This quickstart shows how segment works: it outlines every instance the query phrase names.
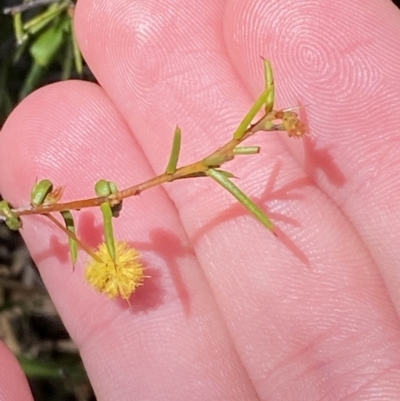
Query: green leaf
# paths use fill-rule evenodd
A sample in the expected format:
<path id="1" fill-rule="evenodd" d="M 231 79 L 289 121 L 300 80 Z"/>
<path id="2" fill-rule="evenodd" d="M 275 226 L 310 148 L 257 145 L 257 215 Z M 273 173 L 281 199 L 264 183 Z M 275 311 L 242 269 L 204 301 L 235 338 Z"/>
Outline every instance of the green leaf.
<path id="1" fill-rule="evenodd" d="M 18 97 L 20 101 L 26 97 L 30 93 L 39 86 L 40 83 L 47 71 L 46 68 L 38 64 L 37 62 L 33 61 L 33 62 L 25 79 L 22 87 L 19 92 Z"/>
<path id="2" fill-rule="evenodd" d="M 22 19 L 22 15 L 20 12 L 15 14 L 14 13 L 13 18 L 14 30 L 18 45 L 21 45 L 27 37 L 28 36 L 24 33 Z"/>
<path id="3" fill-rule="evenodd" d="M 238 140 L 242 138 L 245 134 L 247 129 L 251 123 L 254 118 L 261 109 L 266 102 L 269 96 L 269 90 L 264 90 L 264 91 L 259 97 L 253 105 L 240 124 L 235 132 L 233 136 L 233 138 Z"/>
<path id="4" fill-rule="evenodd" d="M 215 169 L 209 169 L 206 174 L 215 180 L 227 190 L 259 221 L 265 226 L 268 230 L 273 231 L 274 226 L 270 219 L 268 218 L 259 206 L 255 204 L 252 200 L 221 172 Z"/>
<path id="5" fill-rule="evenodd" d="M 12 210 L 10 205 L 7 201 L 3 200 L 4 201 L 0 201 L 0 214 L 4 219 L 7 226 L 10 230 L 16 231 L 22 228 L 22 223 L 18 215 Z"/>
<path id="6" fill-rule="evenodd" d="M 73 46 L 71 41 L 69 44 L 68 42 L 65 48 L 65 54 L 62 61 L 61 62 L 61 73 L 60 80 L 66 80 L 70 78 L 72 73 L 73 59 Z"/>
<path id="7" fill-rule="evenodd" d="M 274 88 L 274 82 L 272 68 L 270 63 L 268 60 L 264 60 L 265 89 L 256 101 L 252 107 L 244 118 L 235 132 L 233 138 L 238 140 L 242 138 L 245 134 L 247 129 L 256 115 L 260 111 L 263 106 L 265 106 L 265 110 L 268 114 L 273 109 L 274 103 L 274 97 L 275 93 Z"/>
<path id="8" fill-rule="evenodd" d="M 31 193 L 31 205 L 33 206 L 37 206 L 42 205 L 46 198 L 48 194 L 50 194 L 53 188 L 53 185 L 51 181 L 47 179 L 44 179 L 34 185 L 34 186 Z"/>
<path id="9" fill-rule="evenodd" d="M 19 363 L 21 364 L 24 371 L 27 376 L 32 379 L 38 378 L 53 379 L 58 379 L 66 382 L 66 376 L 67 376 L 69 384 L 82 383 L 86 381 L 87 379 L 86 373 L 80 361 L 78 356 L 61 354 L 54 358 L 49 359 L 41 355 L 32 359 L 27 358 L 24 356 L 18 356 Z M 51 399 L 61 399 L 52 395 Z"/>
<path id="10" fill-rule="evenodd" d="M 103 202 L 100 207 L 103 215 L 104 226 L 104 230 L 105 242 L 111 259 L 115 262 L 116 255 L 115 250 L 115 243 L 113 231 L 112 220 L 113 215 L 111 207 L 108 202 Z"/>
<path id="11" fill-rule="evenodd" d="M 74 222 L 72 214 L 70 211 L 62 211 L 61 214 L 63 218 L 66 227 L 69 231 L 75 235 L 76 231 Z M 68 238 L 70 253 L 71 258 L 74 268 L 76 263 L 78 255 L 78 246 L 77 242 L 73 237 L 69 236 L 68 237 Z"/>
<path id="12" fill-rule="evenodd" d="M 177 126 L 174 133 L 173 143 L 171 152 L 168 164 L 166 170 L 166 174 L 173 174 L 176 170 L 180 151 L 181 143 L 181 131 L 179 127 Z"/>
<path id="13" fill-rule="evenodd" d="M 69 7 L 68 1 L 61 3 L 55 3 L 50 6 L 42 13 L 34 17 L 29 20 L 23 25 L 23 29 L 26 34 L 34 35 L 45 27 L 50 23 L 56 20 L 54 19 Z"/>
<path id="14" fill-rule="evenodd" d="M 113 230 L 113 225 L 112 219 L 114 215 L 111 205 L 107 202 L 105 202 L 100 205 L 100 208 L 103 216 L 104 232 L 105 241 L 110 257 L 114 262 L 116 257 L 115 248 L 115 244 Z M 97 196 L 108 196 L 112 194 L 117 192 L 117 187 L 113 182 L 102 179 L 98 181 L 95 185 L 95 191 Z"/>
<path id="15" fill-rule="evenodd" d="M 227 178 L 237 178 L 234 174 L 228 171 L 219 169 L 218 170 L 214 170 L 216 171 L 223 175 Z"/>
<path id="16" fill-rule="evenodd" d="M 265 109 L 266 113 L 268 113 L 272 111 L 274 106 L 274 98 L 275 94 L 274 81 L 272 66 L 268 60 L 264 60 L 264 66 L 265 86 L 265 90 L 268 94 L 267 98 L 265 102 Z"/>
<path id="17" fill-rule="evenodd" d="M 47 66 L 51 61 L 56 54 L 63 42 L 63 30 L 56 26 L 52 26 L 39 35 L 30 48 L 31 55 L 37 64 L 43 67 Z"/>
<path id="18" fill-rule="evenodd" d="M 73 25 L 73 21 L 71 17 L 70 26 L 70 31 L 72 42 L 74 58 L 75 68 L 77 72 L 81 77 L 83 73 L 83 62 L 82 55 L 80 51 L 76 37 L 75 32 Z"/>
<path id="19" fill-rule="evenodd" d="M 233 154 L 236 155 L 247 155 L 258 154 L 260 151 L 260 147 L 258 146 L 248 146 L 244 147 L 237 147 L 233 149 Z"/>
<path id="20" fill-rule="evenodd" d="M 95 185 L 95 191 L 97 196 L 102 197 L 108 197 L 113 194 L 117 194 L 118 190 L 116 184 L 113 182 L 102 179 L 98 181 Z M 113 217 L 119 217 L 120 212 L 122 209 L 123 202 L 122 200 L 112 206 L 111 208 Z"/>

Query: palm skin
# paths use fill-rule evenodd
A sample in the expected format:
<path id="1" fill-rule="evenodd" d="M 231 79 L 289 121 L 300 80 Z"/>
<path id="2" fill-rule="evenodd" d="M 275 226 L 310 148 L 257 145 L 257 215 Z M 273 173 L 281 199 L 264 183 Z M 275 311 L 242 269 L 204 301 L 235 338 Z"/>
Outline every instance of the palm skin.
<path id="1" fill-rule="evenodd" d="M 311 135 L 303 140 L 294 140 L 278 134 L 260 134 L 251 142 L 263 146 L 261 155 L 241 158 L 227 167 L 240 178 L 236 183 L 259 202 L 277 223 L 279 234 L 277 239 L 244 211 L 224 190 L 208 179 L 185 180 L 151 190 L 125 202 L 122 217 L 115 222 L 118 238 L 128 240 L 141 251 L 150 279 L 131 298 L 131 307 L 95 293 L 82 278 L 83 258 L 72 273 L 62 235 L 43 218 L 25 218 L 23 234 L 64 323 L 79 348 L 98 400 L 394 400 L 400 398 L 400 268 L 400 207 L 400 137 L 397 120 L 400 87 L 399 12 L 390 1 L 305 1 L 296 3 L 283 0 L 213 1 L 80 0 L 75 13 L 77 34 L 84 56 L 101 85 L 70 81 L 49 86 L 32 94 L 13 112 L 2 131 L 0 148 L 1 194 L 15 205 L 26 204 L 36 176 L 67 185 L 65 199 L 93 196 L 93 183 L 101 178 L 113 180 L 122 188 L 152 177 L 165 169 L 176 123 L 183 129 L 182 164 L 199 159 L 227 140 L 263 87 L 261 56 L 270 59 L 274 67 L 278 108 L 305 104 Z M 14 359 L 3 346 L 0 399 L 29 400 L 29 389 Z M 100 217 L 95 211 L 83 211 L 78 222 L 80 237 L 95 247 L 101 236 Z"/>

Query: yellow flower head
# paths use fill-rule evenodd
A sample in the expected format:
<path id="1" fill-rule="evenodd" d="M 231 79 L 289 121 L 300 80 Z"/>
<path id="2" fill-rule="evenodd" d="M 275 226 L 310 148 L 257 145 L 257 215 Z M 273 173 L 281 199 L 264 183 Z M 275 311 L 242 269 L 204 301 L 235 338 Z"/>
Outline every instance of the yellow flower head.
<path id="1" fill-rule="evenodd" d="M 143 273 L 144 269 L 139 259 L 139 255 L 137 251 L 129 246 L 126 242 L 115 241 L 115 263 L 111 258 L 106 244 L 103 242 L 95 253 L 96 258 L 91 259 L 86 269 L 85 274 L 87 281 L 101 293 L 105 294 L 110 298 L 115 298 L 119 296 L 127 301 L 136 288 L 142 285 L 145 277 Z"/>

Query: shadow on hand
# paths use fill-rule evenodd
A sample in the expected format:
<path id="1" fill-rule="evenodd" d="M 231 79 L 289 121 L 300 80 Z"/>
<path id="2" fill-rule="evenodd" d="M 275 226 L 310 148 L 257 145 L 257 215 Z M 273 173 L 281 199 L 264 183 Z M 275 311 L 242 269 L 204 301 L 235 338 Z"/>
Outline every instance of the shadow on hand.
<path id="1" fill-rule="evenodd" d="M 264 212 L 274 221 L 280 221 L 298 227 L 300 226 L 299 222 L 293 218 L 276 213 L 270 212 L 266 204 L 268 201 L 282 200 L 286 201 L 291 200 L 300 200 L 304 196 L 295 190 L 314 184 L 309 177 L 303 177 L 292 181 L 278 189 L 274 189 L 279 172 L 282 167 L 282 162 L 277 162 L 269 177 L 268 181 L 262 194 L 258 197 L 250 197 L 254 203 L 263 207 Z M 247 210 L 241 203 L 235 203 L 202 226 L 191 238 L 192 243 L 194 244 L 211 229 L 220 224 L 237 217 L 249 215 Z M 274 231 L 280 241 L 300 260 L 305 264 L 309 266 L 309 260 L 305 254 L 301 250 L 283 231 L 275 226 Z"/>
<path id="2" fill-rule="evenodd" d="M 179 258 L 189 256 L 194 256 L 194 252 L 191 247 L 183 245 L 179 237 L 171 231 L 160 229 L 155 229 L 150 232 L 150 240 L 141 242 L 131 240 L 130 245 L 141 252 L 149 251 L 153 252 L 162 258 L 168 267 L 169 273 L 183 308 L 186 315 L 190 315 L 190 295 L 181 275 L 178 262 Z M 165 297 L 166 290 L 162 287 L 162 278 L 165 272 L 149 265 L 143 257 L 142 262 L 145 268 L 145 274 L 150 278 L 145 280 L 145 284 L 137 289 L 130 298 L 129 305 L 132 311 L 137 313 L 150 310 L 155 309 L 161 305 Z M 81 211 L 77 220 L 77 228 L 78 238 L 87 245 L 94 249 L 103 241 L 103 228 L 101 223 L 95 223 L 95 214 L 91 211 Z M 35 261 L 40 262 L 46 259 L 56 257 L 60 264 L 66 264 L 70 260 L 69 247 L 67 242 L 67 238 L 58 237 L 55 233 L 50 240 L 49 248 L 39 254 L 35 255 Z M 122 308 L 126 309 L 128 304 L 125 300 L 118 300 Z M 49 220 L 48 224 L 52 224 Z"/>

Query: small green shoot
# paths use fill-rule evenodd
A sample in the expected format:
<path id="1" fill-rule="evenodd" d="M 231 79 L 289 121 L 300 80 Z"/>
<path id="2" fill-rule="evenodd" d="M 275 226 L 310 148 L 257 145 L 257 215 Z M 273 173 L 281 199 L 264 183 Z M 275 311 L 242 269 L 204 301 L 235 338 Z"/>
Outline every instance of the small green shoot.
<path id="1" fill-rule="evenodd" d="M 258 146 L 249 146 L 245 147 L 237 147 L 233 149 L 233 154 L 236 155 L 247 155 L 258 154 L 260 151 L 260 147 Z"/>
<path id="2" fill-rule="evenodd" d="M 166 174 L 173 174 L 176 170 L 180 152 L 181 142 L 181 129 L 177 126 L 174 133 L 173 143 L 171 152 L 168 164 L 166 170 Z"/>
<path id="3" fill-rule="evenodd" d="M 259 206 L 258 206 L 224 174 L 218 170 L 214 169 L 209 169 L 206 174 L 211 177 L 222 186 L 236 198 L 257 220 L 265 226 L 268 230 L 273 231 L 274 226 L 270 219 L 268 218 Z"/>
<path id="4" fill-rule="evenodd" d="M 61 214 L 65 224 L 67 230 L 68 230 L 74 235 L 72 236 L 68 236 L 68 240 L 71 259 L 74 268 L 77 261 L 78 253 L 78 244 L 74 237 L 76 237 L 76 231 L 73 217 L 71 212 L 69 211 L 62 211 Z"/>
<path id="5" fill-rule="evenodd" d="M 248 128 L 252 122 L 254 118 L 264 105 L 266 110 L 272 110 L 274 103 L 274 84 L 272 71 L 272 67 L 269 61 L 265 60 L 264 61 L 265 87 L 264 91 L 262 93 L 251 108 L 242 121 L 239 125 L 233 136 L 234 139 L 238 140 L 242 138 L 246 133 Z"/>

